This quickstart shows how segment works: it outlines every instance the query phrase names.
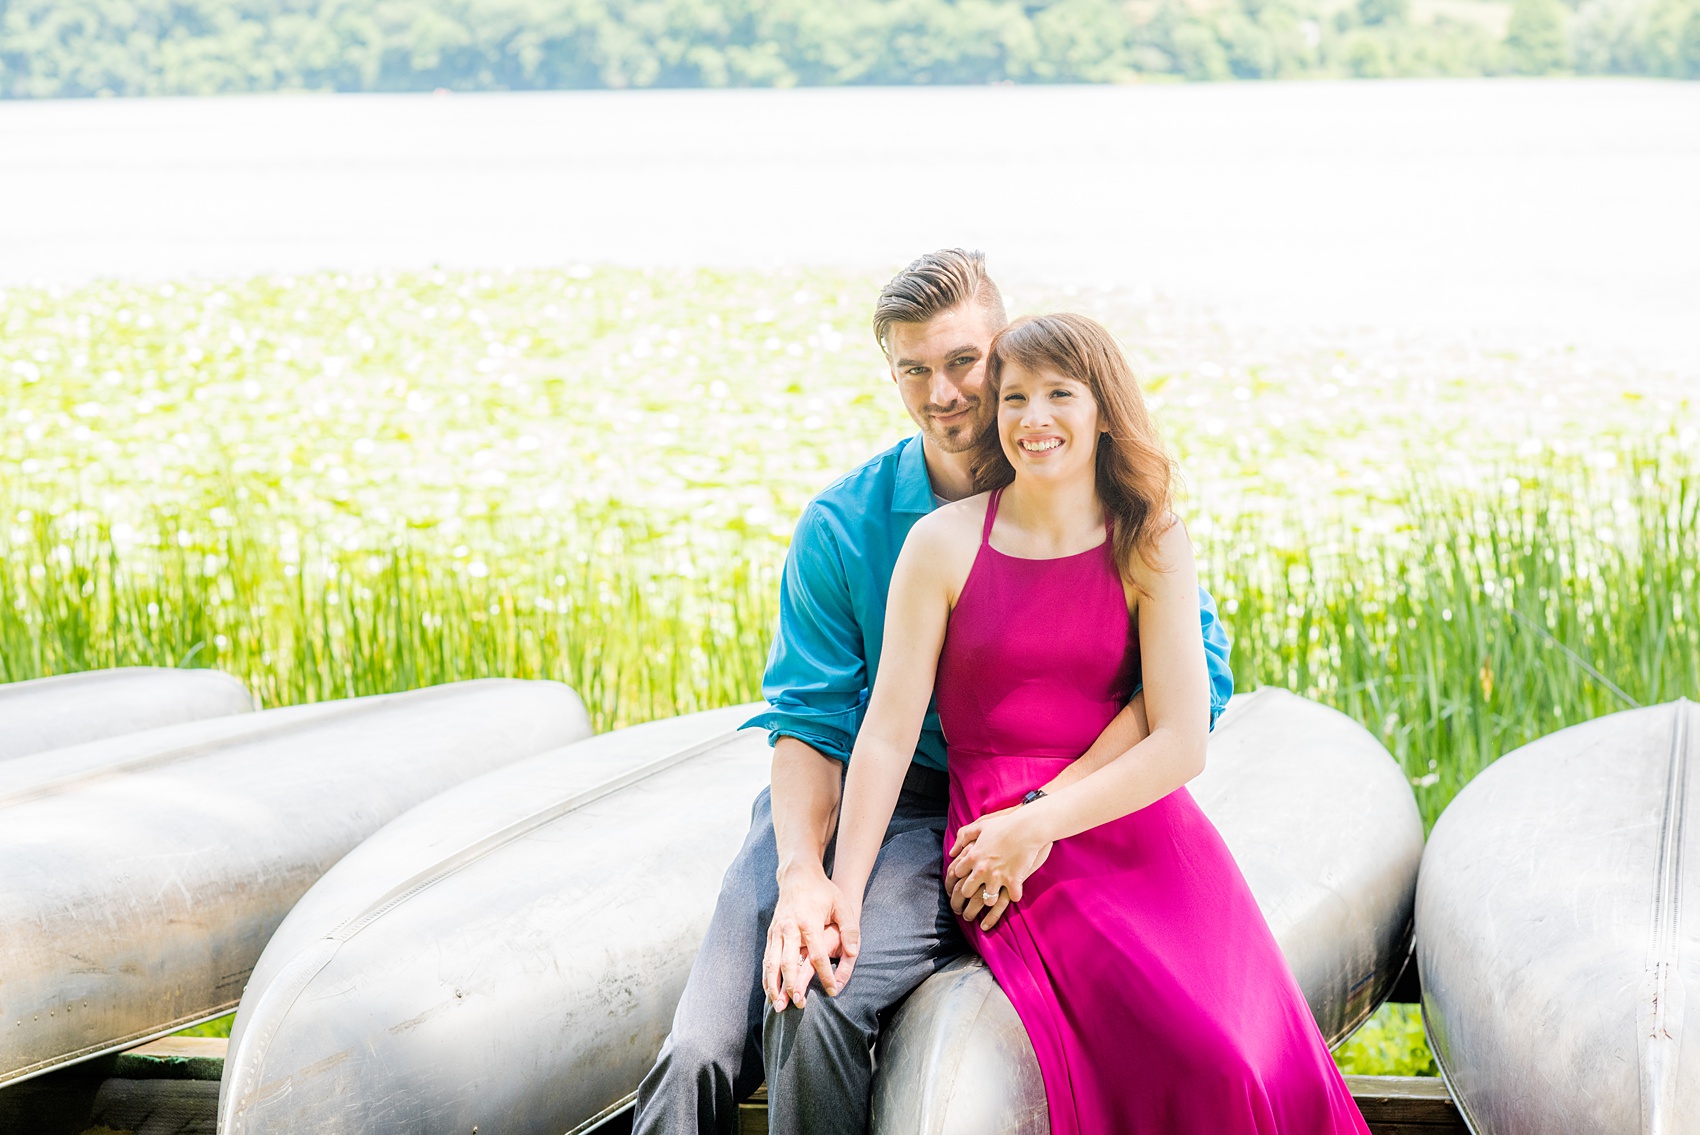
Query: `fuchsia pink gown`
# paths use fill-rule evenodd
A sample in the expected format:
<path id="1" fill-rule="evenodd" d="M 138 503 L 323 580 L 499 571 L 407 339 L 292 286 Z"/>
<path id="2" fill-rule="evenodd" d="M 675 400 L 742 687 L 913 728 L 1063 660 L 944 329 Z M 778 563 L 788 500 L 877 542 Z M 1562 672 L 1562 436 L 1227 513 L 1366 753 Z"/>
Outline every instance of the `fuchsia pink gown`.
<path id="1" fill-rule="evenodd" d="M 1024 897 L 989 934 L 965 923 L 968 935 L 1013 1003 L 1033 1043 L 1044 1080 L 1053 1135 L 1325 1135 L 1368 1132 L 1249 888 L 1217 831 L 1183 787 L 1142 810 L 1056 843 L 1048 860 L 1026 883 Z M 1009 557 L 988 544 L 1000 494 L 991 496 L 981 547 L 950 620 L 938 676 L 938 706 L 949 750 L 950 802 L 945 850 L 962 824 L 1012 804 L 1084 752 L 1132 696 L 1140 665 L 1137 640 L 1109 542 L 1077 555 L 1040 561 Z"/>

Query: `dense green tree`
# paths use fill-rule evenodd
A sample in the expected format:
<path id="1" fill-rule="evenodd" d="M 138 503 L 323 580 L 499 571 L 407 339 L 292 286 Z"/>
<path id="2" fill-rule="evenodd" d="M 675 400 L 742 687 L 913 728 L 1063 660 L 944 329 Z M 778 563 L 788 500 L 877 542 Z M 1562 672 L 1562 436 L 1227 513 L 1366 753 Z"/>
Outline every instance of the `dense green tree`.
<path id="1" fill-rule="evenodd" d="M 1573 22 L 1562 0 L 1515 0 L 1509 36 L 1499 43 L 1478 25 L 1440 16 L 1418 20 L 1404 0 L 1093 0 L 0 0 L 0 97 L 185 94 L 283 90 L 393 91 L 1016 82 L 1111 82 L 1156 75 L 1205 80 L 1347 75 L 1547 74 L 1558 71 L 1700 78 L 1700 0 L 1581 0 Z"/>
<path id="2" fill-rule="evenodd" d="M 1357 11 L 1360 20 L 1364 25 L 1402 24 L 1408 21 L 1410 16 L 1410 0 L 1358 0 Z"/>
<path id="3" fill-rule="evenodd" d="M 1545 75 L 1568 69 L 1571 62 L 1570 43 L 1566 25 L 1567 11 L 1560 0 L 1514 0 L 1506 42 L 1507 50 L 1511 65 L 1518 73 L 1528 75 Z"/>

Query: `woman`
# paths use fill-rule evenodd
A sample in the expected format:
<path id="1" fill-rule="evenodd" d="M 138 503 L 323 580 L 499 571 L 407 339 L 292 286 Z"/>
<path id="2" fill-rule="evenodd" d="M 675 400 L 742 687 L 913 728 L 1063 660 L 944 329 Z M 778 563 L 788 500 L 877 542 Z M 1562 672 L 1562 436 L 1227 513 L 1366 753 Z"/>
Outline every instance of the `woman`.
<path id="1" fill-rule="evenodd" d="M 1045 1083 L 1053 1133 L 1368 1133 L 1291 974 L 1225 844 L 1183 786 L 1203 768 L 1209 721 L 1208 687 L 1196 614 L 1196 566 L 1187 533 L 1170 511 L 1171 464 L 1161 447 L 1125 358 L 1108 332 L 1084 316 L 1054 315 L 1016 321 L 993 341 L 987 377 L 998 420 L 981 441 L 976 479 L 991 491 L 939 509 L 912 529 L 893 576 L 881 670 L 849 765 L 833 878 L 851 904 L 861 900 L 935 683 L 949 754 L 948 884 L 969 936 L 1012 1001 L 1032 1039 Z M 1124 754 L 1080 757 L 1138 686 L 1142 669 L 1149 736 Z M 857 942 L 848 934 L 835 986 L 851 979 Z"/>

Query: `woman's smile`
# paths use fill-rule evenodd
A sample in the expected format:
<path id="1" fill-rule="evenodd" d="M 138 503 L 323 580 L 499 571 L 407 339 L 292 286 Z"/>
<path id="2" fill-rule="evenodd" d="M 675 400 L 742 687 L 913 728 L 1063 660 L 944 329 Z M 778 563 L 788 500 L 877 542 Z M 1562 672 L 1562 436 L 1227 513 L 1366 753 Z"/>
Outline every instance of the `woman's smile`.
<path id="1" fill-rule="evenodd" d="M 1101 425 L 1099 409 L 1088 385 L 1049 369 L 1031 371 L 1013 362 L 1004 368 L 998 392 L 1000 439 L 1010 462 L 1050 479 L 1071 474 L 1092 463 L 1093 445 L 1078 452 L 1073 443 L 1076 438 L 1095 439 Z"/>

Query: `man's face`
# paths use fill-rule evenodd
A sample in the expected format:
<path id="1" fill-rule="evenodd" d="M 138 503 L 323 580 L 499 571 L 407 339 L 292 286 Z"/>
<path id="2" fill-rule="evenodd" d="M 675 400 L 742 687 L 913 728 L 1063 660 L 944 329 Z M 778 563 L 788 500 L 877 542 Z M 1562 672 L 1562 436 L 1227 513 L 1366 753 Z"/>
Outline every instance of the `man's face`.
<path id="1" fill-rule="evenodd" d="M 986 361 L 995 330 L 979 305 L 971 303 L 942 313 L 925 323 L 894 323 L 887 332 L 888 355 L 892 373 L 908 412 L 928 440 L 948 454 L 966 451 L 995 418 L 995 408 L 985 403 Z"/>

